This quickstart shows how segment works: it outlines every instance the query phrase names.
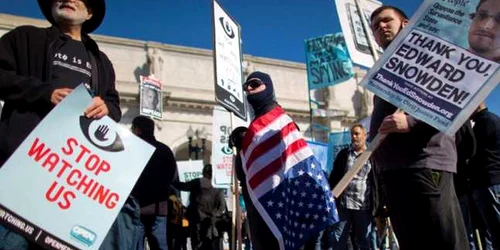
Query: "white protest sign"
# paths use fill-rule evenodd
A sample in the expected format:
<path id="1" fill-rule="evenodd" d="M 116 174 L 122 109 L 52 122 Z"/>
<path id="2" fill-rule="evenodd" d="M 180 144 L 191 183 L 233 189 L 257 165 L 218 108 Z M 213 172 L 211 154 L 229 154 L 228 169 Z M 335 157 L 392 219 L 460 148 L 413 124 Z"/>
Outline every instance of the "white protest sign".
<path id="1" fill-rule="evenodd" d="M 213 1 L 213 16 L 214 38 L 214 62 L 215 84 L 215 97 L 217 102 L 228 110 L 244 120 L 248 118 L 244 99 L 242 83 L 242 56 L 240 43 L 241 39 L 240 27 L 236 21 L 225 11 L 217 1 Z"/>
<path id="2" fill-rule="evenodd" d="M 229 146 L 229 137 L 233 129 L 231 123 L 230 113 L 225 110 L 221 107 L 215 106 L 213 111 L 212 150 L 212 167 L 213 171 L 212 186 L 219 188 L 229 188 L 232 182 L 233 156 L 232 150 Z M 248 123 L 238 118 L 234 117 L 235 118 L 233 122 L 235 127 L 248 125 Z"/>
<path id="3" fill-rule="evenodd" d="M 369 30 L 367 35 L 363 27 L 362 21 L 356 5 L 355 0 L 335 0 L 337 11 L 339 17 L 340 23 L 346 42 L 349 53 L 353 63 L 369 68 L 373 66 L 374 62 L 373 56 L 368 41 L 368 35 L 374 41 L 373 35 Z M 365 18 L 369 23 L 371 13 L 377 8 L 381 6 L 381 2 L 373 0 L 359 0 L 361 4 Z M 374 42 L 375 49 L 379 54 L 382 53 L 382 49 Z"/>
<path id="4" fill-rule="evenodd" d="M 190 160 L 186 161 L 177 161 L 177 165 L 179 177 L 179 181 L 184 182 L 188 182 L 192 180 L 197 179 L 202 177 L 203 164 L 203 160 Z M 190 192 L 182 191 L 181 192 L 181 200 L 183 204 L 186 208 L 189 204 L 189 196 Z"/>
<path id="5" fill-rule="evenodd" d="M 361 84 L 382 98 L 405 111 L 411 115 L 448 134 L 453 134 L 469 118 L 472 113 L 500 81 L 499 63 L 480 56 L 474 53 L 475 42 L 469 46 L 469 41 L 475 41 L 480 23 L 470 20 L 469 13 L 475 13 L 479 0 L 459 1 L 426 0 L 421 6 L 412 19 L 409 26 L 402 30 L 383 55 L 365 77 Z M 485 55 L 494 57 L 496 52 L 492 52 Z"/>
<path id="6" fill-rule="evenodd" d="M 146 164 L 154 151 L 154 148 L 135 136 L 128 130 L 107 117 L 96 120 L 82 116 L 84 110 L 91 102 L 91 97 L 82 84 L 77 88 L 50 112 L 31 133 L 3 166 L 0 170 L 0 222 L 18 233 L 44 247 L 51 249 L 98 249 Z"/>

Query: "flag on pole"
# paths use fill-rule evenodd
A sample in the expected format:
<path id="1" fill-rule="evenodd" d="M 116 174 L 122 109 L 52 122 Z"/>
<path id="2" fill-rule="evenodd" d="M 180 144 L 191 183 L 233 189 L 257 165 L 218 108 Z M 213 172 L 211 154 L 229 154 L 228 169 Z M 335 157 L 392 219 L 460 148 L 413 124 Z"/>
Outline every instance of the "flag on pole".
<path id="1" fill-rule="evenodd" d="M 281 250 L 287 250 L 298 249 L 306 243 L 308 239 L 339 220 L 333 197 L 324 172 L 305 141 L 300 134 L 293 120 L 287 115 L 281 107 L 277 107 L 252 122 L 244 139 L 241 154 L 244 166 L 248 191 L 253 203 L 279 242 Z"/>

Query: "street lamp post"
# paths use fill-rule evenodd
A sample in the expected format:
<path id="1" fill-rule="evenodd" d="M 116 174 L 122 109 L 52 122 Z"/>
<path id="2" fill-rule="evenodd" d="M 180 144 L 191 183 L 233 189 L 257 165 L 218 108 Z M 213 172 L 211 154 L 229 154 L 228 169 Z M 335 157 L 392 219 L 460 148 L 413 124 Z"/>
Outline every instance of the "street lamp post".
<path id="1" fill-rule="evenodd" d="M 204 158 L 205 149 L 206 145 L 206 137 L 205 126 L 204 128 L 203 126 L 201 130 L 196 129 L 196 131 L 193 130 L 191 125 L 186 133 L 186 134 L 188 138 L 188 149 L 189 159 L 192 159 L 192 155 L 194 152 L 195 158 L 193 159 L 198 160 L 199 158 L 200 153 L 201 153 L 201 157 Z M 198 144 L 198 140 L 193 146 L 193 141 L 195 138 L 199 140 L 201 139 L 201 145 Z"/>

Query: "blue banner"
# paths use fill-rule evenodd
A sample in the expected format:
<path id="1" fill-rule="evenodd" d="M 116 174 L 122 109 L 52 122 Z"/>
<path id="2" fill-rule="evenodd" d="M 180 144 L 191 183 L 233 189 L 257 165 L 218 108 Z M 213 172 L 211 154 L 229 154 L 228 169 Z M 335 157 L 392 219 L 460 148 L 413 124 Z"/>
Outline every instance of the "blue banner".
<path id="1" fill-rule="evenodd" d="M 329 134 L 328 147 L 328 154 L 329 152 L 327 167 L 328 165 L 327 171 L 328 175 L 333 169 L 333 165 L 335 158 L 340 151 L 345 148 L 349 147 L 349 146 L 351 142 L 350 133 L 349 131 L 346 131 L 342 132 L 334 132 Z"/>
<path id="2" fill-rule="evenodd" d="M 324 143 L 310 141 L 306 141 L 308 144 L 314 155 L 318 161 L 321 165 L 322 169 L 326 172 L 327 172 L 328 160 L 328 145 Z"/>
<path id="3" fill-rule="evenodd" d="M 347 80 L 354 76 L 353 65 L 348 53 L 344 37 L 342 33 L 335 34 L 330 34 L 320 37 L 313 38 L 305 40 L 306 61 L 308 80 L 308 86 L 310 90 L 315 89 L 322 88 L 337 84 Z"/>

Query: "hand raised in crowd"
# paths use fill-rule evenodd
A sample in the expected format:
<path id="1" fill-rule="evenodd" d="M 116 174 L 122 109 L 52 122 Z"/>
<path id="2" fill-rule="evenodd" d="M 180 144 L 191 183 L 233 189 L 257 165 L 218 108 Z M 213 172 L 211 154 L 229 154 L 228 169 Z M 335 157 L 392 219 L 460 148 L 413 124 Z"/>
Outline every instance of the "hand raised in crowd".
<path id="1" fill-rule="evenodd" d="M 93 98 L 92 102 L 89 107 L 85 110 L 85 114 L 87 118 L 96 118 L 98 119 L 104 116 L 109 114 L 109 111 L 106 104 L 105 103 L 99 96 Z"/>
<path id="2" fill-rule="evenodd" d="M 55 105 L 59 104 L 65 97 L 71 93 L 72 89 L 68 88 L 58 88 L 53 91 L 51 95 L 50 101 Z"/>
<path id="3" fill-rule="evenodd" d="M 379 129 L 379 133 L 383 134 L 394 133 L 406 133 L 410 131 L 410 128 L 408 123 L 407 116 L 404 112 L 397 112 L 393 114 L 386 116 L 382 122 Z"/>

